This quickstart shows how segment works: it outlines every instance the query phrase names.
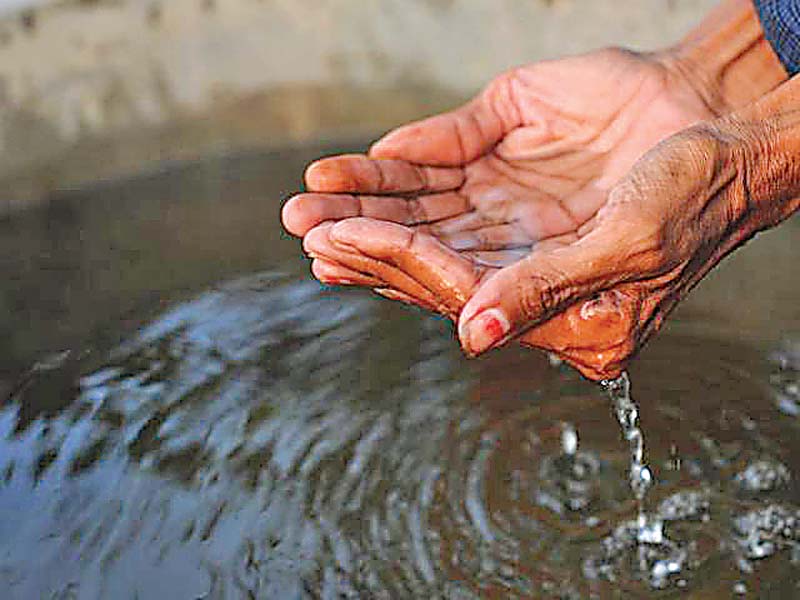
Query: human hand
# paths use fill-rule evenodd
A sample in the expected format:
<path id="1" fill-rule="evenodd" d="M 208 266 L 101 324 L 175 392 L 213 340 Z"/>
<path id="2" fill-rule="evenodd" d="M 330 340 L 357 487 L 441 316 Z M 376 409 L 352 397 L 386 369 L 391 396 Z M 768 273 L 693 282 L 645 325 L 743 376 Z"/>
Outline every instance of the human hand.
<path id="1" fill-rule="evenodd" d="M 316 257 L 312 269 L 322 281 L 375 286 L 386 296 L 413 302 L 456 318 L 478 284 L 498 269 L 527 257 L 573 244 L 593 228 L 593 217 L 606 202 L 609 190 L 645 151 L 662 139 L 692 123 L 714 116 L 698 87 L 660 57 L 638 55 L 622 50 L 606 50 L 587 55 L 537 64 L 502 75 L 471 103 L 453 112 L 398 129 L 373 146 L 368 156 L 333 157 L 312 164 L 306 174 L 309 193 L 294 196 L 284 207 L 283 218 L 289 232 L 306 236 L 305 248 Z M 395 266 L 400 259 L 380 243 L 413 234 L 436 259 L 443 274 L 463 271 L 466 279 L 436 283 L 416 272 L 434 258 L 424 253 L 403 272 L 388 273 L 382 264 L 362 265 L 361 269 L 347 269 L 327 242 L 328 225 L 319 224 L 359 215 L 401 224 L 405 230 L 383 231 L 388 224 L 362 224 L 354 249 L 369 257 L 371 251 Z M 527 335 L 526 343 L 554 347 L 553 334 L 564 331 L 559 325 L 549 325 Z M 464 348 L 475 354 L 486 350 L 463 335 Z M 424 279 L 430 290 L 415 280 Z"/>
<path id="2" fill-rule="evenodd" d="M 310 194 L 299 195 L 286 204 L 283 215 L 288 230 L 305 237 L 305 248 L 316 258 L 311 269 L 323 281 L 371 286 L 384 295 L 420 305 L 460 319 L 459 334 L 467 352 L 477 353 L 530 326 L 521 341 L 555 351 L 593 378 L 613 376 L 648 335 L 655 330 L 668 310 L 723 254 L 757 230 L 778 221 L 797 207 L 789 201 L 799 156 L 792 117 L 785 114 L 786 97 L 800 96 L 799 84 L 785 84 L 762 106 L 739 115 L 752 141 L 748 144 L 728 134 L 731 124 L 686 132 L 691 144 L 667 143 L 616 185 L 635 159 L 656 142 L 690 123 L 746 106 L 786 80 L 786 73 L 765 38 L 750 0 L 730 0 L 718 6 L 679 46 L 657 55 L 637 55 L 615 49 L 519 69 L 496 80 L 482 95 L 460 110 L 402 128 L 375 144 L 368 157 L 340 157 L 318 162 L 306 172 Z M 706 208 L 682 221 L 659 212 L 669 206 L 683 210 L 680 193 L 669 202 L 659 185 L 689 185 L 684 191 L 693 199 L 723 195 L 737 205 L 732 179 L 704 192 L 710 174 L 698 175 L 684 165 L 726 165 L 727 173 L 743 155 L 750 170 L 739 187 L 750 193 L 747 177 L 760 173 L 760 201 L 746 224 L 731 207 L 727 232 Z M 653 236 L 662 241 L 679 239 L 677 226 L 708 225 L 708 236 L 692 237 L 693 242 L 653 245 Z M 788 151 L 778 155 L 763 154 L 763 141 L 777 137 Z M 637 202 L 634 190 L 647 191 L 647 181 L 660 190 L 653 202 Z M 667 265 L 690 256 L 681 276 L 669 279 Z M 492 316 L 491 296 L 513 315 Z M 616 273 L 605 262 L 631 260 Z M 334 227 L 330 222 L 358 215 L 378 218 L 348 220 Z M 627 220 L 651 227 L 639 231 L 624 226 Z M 631 236 L 612 235 L 616 225 Z"/>
<path id="3" fill-rule="evenodd" d="M 736 115 L 690 128 L 657 145 L 609 192 L 607 202 L 587 224 L 570 237 L 539 243 L 528 255 L 501 268 L 483 265 L 470 256 L 452 250 L 433 235 L 397 224 L 368 218 L 354 218 L 318 226 L 307 235 L 304 246 L 318 259 L 318 276 L 326 281 L 329 266 L 334 278 L 345 275 L 353 284 L 377 287 L 390 297 L 413 302 L 458 318 L 460 340 L 468 352 L 479 353 L 521 333 L 520 342 L 555 352 L 593 380 L 616 377 L 637 348 L 659 327 L 670 310 L 723 257 L 758 232 L 783 220 L 800 206 L 799 118 L 793 115 L 772 118 L 759 106 L 754 115 L 743 121 Z"/>
<path id="4" fill-rule="evenodd" d="M 580 56 L 539 63 L 511 71 L 494 80 L 478 97 L 460 109 L 399 128 L 375 143 L 367 155 L 338 156 L 313 163 L 306 172 L 307 193 L 291 198 L 282 211 L 287 230 L 301 237 L 321 222 L 362 215 L 431 230 L 455 250 L 474 251 L 529 247 L 535 242 L 574 232 L 598 210 L 611 186 L 654 144 L 686 126 L 715 116 L 707 99 L 715 95 L 699 91 L 704 85 L 690 80 L 667 55 L 641 55 L 616 48 Z"/>

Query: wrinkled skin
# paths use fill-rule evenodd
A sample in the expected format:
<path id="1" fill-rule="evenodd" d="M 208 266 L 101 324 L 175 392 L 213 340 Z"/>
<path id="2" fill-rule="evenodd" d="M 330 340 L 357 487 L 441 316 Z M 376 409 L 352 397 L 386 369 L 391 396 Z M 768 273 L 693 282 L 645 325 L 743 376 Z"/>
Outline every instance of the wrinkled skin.
<path id="1" fill-rule="evenodd" d="M 283 222 L 289 231 L 304 238 L 304 249 L 315 259 L 311 270 L 322 282 L 374 287 L 382 295 L 443 313 L 458 321 L 460 342 L 468 354 L 477 354 L 517 336 L 523 344 L 552 351 L 594 380 L 616 376 L 684 293 L 746 234 L 728 242 L 729 208 L 710 199 L 720 171 L 728 173 L 727 186 L 737 185 L 725 166 L 733 161 L 713 128 L 695 128 L 654 148 L 672 134 L 715 116 L 696 86 L 661 58 L 608 49 L 593 54 L 521 67 L 498 78 L 471 102 L 457 110 L 396 129 L 374 145 L 367 154 L 327 158 L 310 165 L 305 176 L 308 192 L 292 197 L 283 208 Z M 728 194 L 724 185 L 713 194 Z"/>

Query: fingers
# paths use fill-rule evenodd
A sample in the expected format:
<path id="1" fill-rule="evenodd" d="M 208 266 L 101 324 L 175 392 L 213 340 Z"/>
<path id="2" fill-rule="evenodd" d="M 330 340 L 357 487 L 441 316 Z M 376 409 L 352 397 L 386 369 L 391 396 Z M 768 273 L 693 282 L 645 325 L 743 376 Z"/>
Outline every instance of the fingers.
<path id="1" fill-rule="evenodd" d="M 343 220 L 330 228 L 330 242 L 336 247 L 394 267 L 426 289 L 451 313 L 458 313 L 475 287 L 486 273 L 486 268 L 477 267 L 470 261 L 444 245 L 430 235 L 392 223 L 363 218 Z M 402 287 L 393 285 L 397 290 Z"/>
<path id="2" fill-rule="evenodd" d="M 558 357 L 577 370 L 586 378 L 595 381 L 613 380 L 619 377 L 625 369 L 628 362 L 632 357 L 630 354 L 622 353 L 618 361 L 613 362 L 609 362 L 605 359 L 600 359 L 600 365 L 598 365 L 598 354 L 588 349 L 574 349 L 560 353 L 556 353 Z"/>
<path id="3" fill-rule="evenodd" d="M 389 299 L 420 307 L 427 310 L 436 311 L 437 306 L 431 302 L 430 297 L 418 298 L 394 289 L 385 287 L 386 283 L 381 280 L 350 269 L 339 264 L 325 259 L 318 258 L 313 261 L 311 270 L 313 274 L 320 282 L 331 285 L 348 285 L 366 287 L 372 287 L 376 293 Z"/>
<path id="4" fill-rule="evenodd" d="M 463 165 L 487 153 L 509 132 L 522 123 L 515 101 L 515 89 L 518 84 L 513 71 L 496 79 L 477 98 L 456 110 L 403 126 L 391 132 L 371 147 L 369 154 L 375 158 L 389 158 L 407 160 L 414 163 L 444 166 Z"/>
<path id="5" fill-rule="evenodd" d="M 524 259 L 498 271 L 485 281 L 470 299 L 459 318 L 459 336 L 462 346 L 468 354 L 479 354 L 547 319 L 577 301 L 620 282 L 622 265 L 616 253 L 619 242 L 616 236 L 591 235 L 574 244 L 549 250 L 534 250 Z"/>
<path id="6" fill-rule="evenodd" d="M 311 269 L 312 273 L 317 279 L 323 283 L 331 285 L 350 285 L 368 287 L 377 287 L 385 285 L 385 282 L 379 279 L 348 268 L 338 263 L 322 258 L 316 258 L 312 263 Z"/>
<path id="7" fill-rule="evenodd" d="M 625 285 L 616 289 L 602 292 L 585 301 L 577 302 L 552 318 L 529 330 L 520 339 L 520 343 L 553 352 L 576 368 L 585 376 L 594 380 L 610 379 L 618 376 L 630 358 L 636 346 L 637 325 L 641 306 L 635 291 L 625 291 Z"/>
<path id="8" fill-rule="evenodd" d="M 406 304 L 417 306 L 426 310 L 436 312 L 438 307 L 434 304 L 425 301 L 419 298 L 413 297 L 409 295 L 390 288 L 375 288 L 374 291 L 378 294 L 388 299 L 402 302 Z"/>
<path id="9" fill-rule="evenodd" d="M 457 192 L 444 192 L 412 198 L 389 196 L 308 193 L 298 194 L 287 201 L 282 210 L 282 221 L 287 230 L 294 235 L 303 236 L 314 227 L 326 221 L 333 221 L 353 217 L 362 216 L 409 225 L 428 223 L 450 218 L 463 213 L 469 208 L 468 201 Z"/>
<path id="10" fill-rule="evenodd" d="M 371 287 L 378 294 L 389 299 L 420 307 L 424 309 L 436 312 L 438 307 L 432 300 L 431 296 L 426 294 L 423 298 L 415 297 L 403 292 L 391 288 L 383 287 L 388 285 L 381 280 L 350 269 L 332 261 L 318 258 L 312 262 L 312 273 L 320 282 L 330 285 L 337 285 Z"/>
<path id="11" fill-rule="evenodd" d="M 376 194 L 422 193 L 448 191 L 456 189 L 461 186 L 464 180 L 463 170 L 459 168 L 448 168 L 416 165 L 404 160 L 384 160 L 372 158 L 362 155 L 353 154 L 324 158 L 313 163 L 306 169 L 305 178 L 307 188 L 313 192 Z"/>
<path id="12" fill-rule="evenodd" d="M 363 285 L 375 288 L 391 288 L 405 295 L 416 299 L 418 304 L 454 318 L 464 302 L 451 301 L 449 305 L 444 300 L 437 297 L 423 285 L 401 269 L 387 261 L 369 255 L 354 246 L 333 243 L 331 239 L 332 223 L 325 223 L 311 230 L 304 238 L 303 245 L 307 253 L 316 259 L 314 265 L 320 258 L 321 275 L 326 278 L 347 280 L 354 285 Z M 335 270 L 330 264 L 335 264 Z"/>

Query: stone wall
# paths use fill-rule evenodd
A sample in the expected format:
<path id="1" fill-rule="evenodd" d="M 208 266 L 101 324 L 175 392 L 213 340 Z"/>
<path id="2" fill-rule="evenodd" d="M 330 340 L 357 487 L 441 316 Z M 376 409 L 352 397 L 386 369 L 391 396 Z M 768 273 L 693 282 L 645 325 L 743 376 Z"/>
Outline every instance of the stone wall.
<path id="1" fill-rule="evenodd" d="M 184 158 L 253 145 L 273 145 L 325 137 L 370 133 L 450 105 L 475 91 L 494 74 L 513 65 L 610 44 L 650 49 L 676 40 L 715 2 L 708 0 L 352 0 L 70 0 L 29 7 L 0 19 L 0 178 L 7 192 L 5 208 L 43 196 L 50 188 L 77 185 L 90 179 L 115 176 L 159 160 Z"/>

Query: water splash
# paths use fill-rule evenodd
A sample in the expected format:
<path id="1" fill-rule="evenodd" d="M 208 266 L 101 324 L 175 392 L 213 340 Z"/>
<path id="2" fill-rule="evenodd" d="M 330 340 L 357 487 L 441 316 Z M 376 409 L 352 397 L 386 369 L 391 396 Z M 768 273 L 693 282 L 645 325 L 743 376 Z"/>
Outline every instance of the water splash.
<path id="1" fill-rule="evenodd" d="M 648 527 L 645 510 L 645 500 L 647 492 L 652 485 L 653 481 L 652 473 L 649 467 L 644 461 L 644 438 L 638 424 L 639 409 L 630 395 L 630 380 L 627 372 L 623 372 L 617 379 L 602 381 L 601 385 L 607 393 L 612 402 L 615 415 L 622 429 L 623 437 L 629 442 L 630 456 L 629 483 L 638 505 L 638 514 L 639 536 L 642 542 L 647 542 L 654 527 Z"/>
<path id="2" fill-rule="evenodd" d="M 794 507 L 778 504 L 770 505 L 752 510 L 735 518 L 733 524 L 735 535 L 735 539 L 744 558 L 749 560 L 766 558 L 783 549 L 791 549 L 793 557 L 800 554 L 800 510 Z"/>
<path id="3" fill-rule="evenodd" d="M 567 456 L 574 457 L 578 448 L 578 435 L 574 426 L 570 423 L 562 423 L 562 429 L 561 440 L 563 453 Z"/>
<path id="4" fill-rule="evenodd" d="M 791 474 L 787 466 L 777 461 L 766 459 L 760 459 L 748 464 L 746 468 L 735 476 L 734 481 L 742 491 L 751 493 L 768 492 L 782 488 L 789 484 L 791 478 Z"/>

